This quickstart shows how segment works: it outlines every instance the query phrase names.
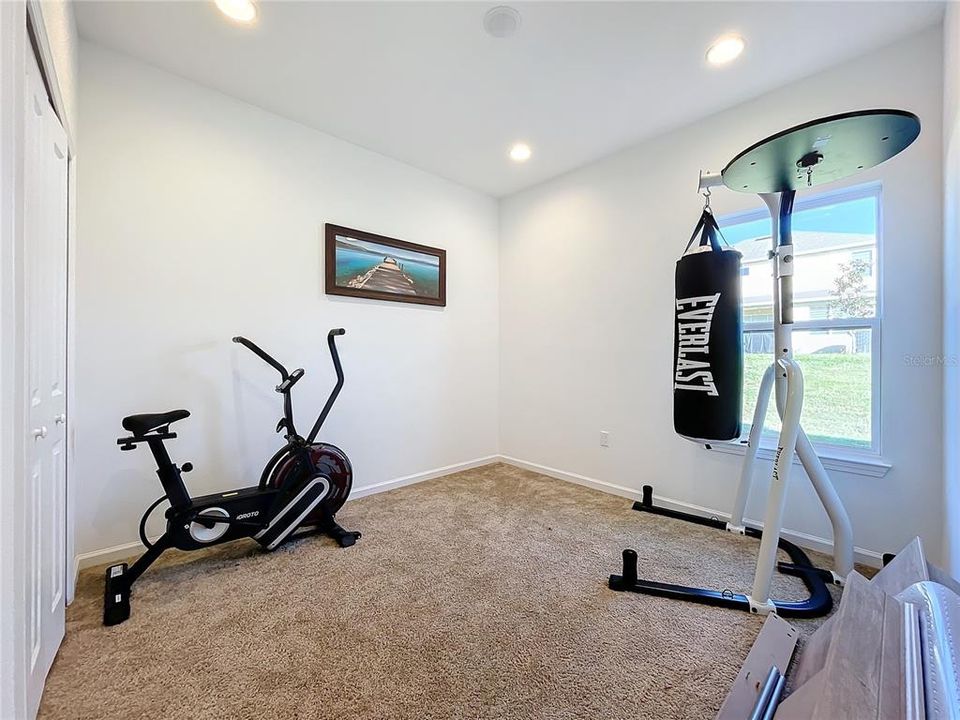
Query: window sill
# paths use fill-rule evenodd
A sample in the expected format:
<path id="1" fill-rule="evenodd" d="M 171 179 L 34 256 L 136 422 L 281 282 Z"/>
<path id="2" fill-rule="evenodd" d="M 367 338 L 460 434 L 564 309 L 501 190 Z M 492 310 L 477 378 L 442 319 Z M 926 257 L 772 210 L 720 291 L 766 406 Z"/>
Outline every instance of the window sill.
<path id="1" fill-rule="evenodd" d="M 877 456 L 856 455 L 852 453 L 845 454 L 827 449 L 818 448 L 817 453 L 824 467 L 828 470 L 871 477 L 883 477 L 893 466 Z M 746 451 L 746 443 L 735 441 L 712 443 L 708 445 L 707 449 L 723 453 L 744 456 Z M 757 452 L 757 459 L 773 461 L 775 453 L 775 448 L 761 444 Z M 799 458 L 794 454 L 793 464 L 799 464 Z"/>

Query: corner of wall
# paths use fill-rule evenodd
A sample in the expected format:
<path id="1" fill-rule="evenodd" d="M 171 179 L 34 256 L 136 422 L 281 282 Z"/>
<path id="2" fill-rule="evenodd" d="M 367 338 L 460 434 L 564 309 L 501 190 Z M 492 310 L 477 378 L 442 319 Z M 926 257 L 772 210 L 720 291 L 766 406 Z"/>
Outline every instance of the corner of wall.
<path id="1" fill-rule="evenodd" d="M 960 5 L 948 2 L 943 23 L 943 80 L 944 84 L 943 151 L 943 193 L 943 327 L 944 341 L 943 386 L 944 396 L 943 419 L 943 556 L 949 572 L 956 577 L 960 577 L 960 369 L 957 365 L 960 360 L 960 257 L 960 67 Z"/>
<path id="2" fill-rule="evenodd" d="M 503 274 L 502 270 L 504 233 L 503 228 L 503 217 L 504 197 L 497 197 L 496 202 L 497 269 L 497 355 L 496 386 L 497 390 L 496 439 L 496 451 L 500 456 L 504 453 L 502 416 L 504 404 L 503 397 L 503 305 L 502 300 L 503 292 Z"/>

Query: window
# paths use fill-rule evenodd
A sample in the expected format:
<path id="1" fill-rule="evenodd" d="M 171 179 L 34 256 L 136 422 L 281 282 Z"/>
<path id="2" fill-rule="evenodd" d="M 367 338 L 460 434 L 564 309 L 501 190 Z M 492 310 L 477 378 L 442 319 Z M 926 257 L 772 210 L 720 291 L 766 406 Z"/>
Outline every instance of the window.
<path id="1" fill-rule="evenodd" d="M 793 351 L 804 373 L 805 385 L 802 425 L 814 444 L 878 452 L 879 385 L 878 356 L 881 306 L 876 262 L 879 256 L 879 186 L 870 186 L 797 201 L 793 219 L 793 240 L 795 253 Z M 765 209 L 720 220 L 725 239 L 743 253 L 742 277 L 745 367 L 743 422 L 747 429 L 751 424 L 762 374 L 773 360 L 773 288 L 769 215 Z M 776 435 L 780 425 L 772 396 L 765 424 L 765 434 Z"/>

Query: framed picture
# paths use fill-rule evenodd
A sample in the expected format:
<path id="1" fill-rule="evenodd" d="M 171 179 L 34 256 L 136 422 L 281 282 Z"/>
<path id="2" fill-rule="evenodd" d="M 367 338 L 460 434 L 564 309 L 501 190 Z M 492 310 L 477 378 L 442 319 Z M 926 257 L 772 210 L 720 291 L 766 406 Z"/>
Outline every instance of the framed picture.
<path id="1" fill-rule="evenodd" d="M 439 306 L 446 306 L 446 251 L 328 223 L 325 227 L 325 290 L 327 294 Z"/>

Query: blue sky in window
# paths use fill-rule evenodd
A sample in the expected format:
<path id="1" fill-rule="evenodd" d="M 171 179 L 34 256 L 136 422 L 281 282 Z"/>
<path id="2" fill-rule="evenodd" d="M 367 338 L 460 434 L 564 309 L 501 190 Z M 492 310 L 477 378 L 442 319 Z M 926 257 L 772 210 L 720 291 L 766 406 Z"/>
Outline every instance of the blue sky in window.
<path id="1" fill-rule="evenodd" d="M 853 233 L 876 234 L 876 198 L 871 196 L 796 212 L 793 217 L 793 230 L 798 231 L 826 231 L 841 233 Z M 759 237 L 770 236 L 770 221 L 768 217 L 753 221 L 721 226 L 724 238 L 732 244 Z"/>

